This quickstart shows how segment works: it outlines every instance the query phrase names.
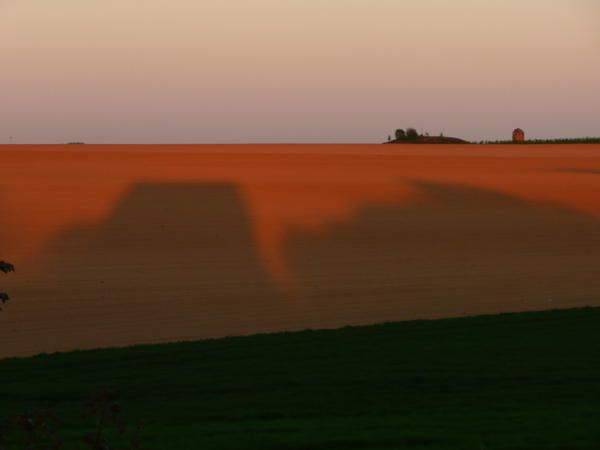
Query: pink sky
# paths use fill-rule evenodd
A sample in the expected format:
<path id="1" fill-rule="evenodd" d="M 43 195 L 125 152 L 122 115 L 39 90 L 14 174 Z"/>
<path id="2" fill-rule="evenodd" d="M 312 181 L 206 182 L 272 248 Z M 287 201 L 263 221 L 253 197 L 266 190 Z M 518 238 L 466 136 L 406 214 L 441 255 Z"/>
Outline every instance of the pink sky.
<path id="1" fill-rule="evenodd" d="M 413 126 L 425 131 L 474 139 L 509 138 L 513 127 L 522 126 L 530 137 L 544 137 L 600 135 L 600 3 L 596 0 L 149 0 L 0 0 L 0 143 L 8 143 L 11 135 L 16 143 L 53 143 L 77 140 L 98 143 L 381 142 L 396 128 Z"/>

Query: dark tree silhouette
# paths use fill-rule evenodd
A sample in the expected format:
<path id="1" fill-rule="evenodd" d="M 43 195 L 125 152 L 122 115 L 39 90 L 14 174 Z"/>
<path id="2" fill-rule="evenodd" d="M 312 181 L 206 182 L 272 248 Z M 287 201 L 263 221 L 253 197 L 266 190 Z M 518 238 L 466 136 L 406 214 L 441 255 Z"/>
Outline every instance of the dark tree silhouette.
<path id="1" fill-rule="evenodd" d="M 14 272 L 15 270 L 14 265 L 11 264 L 4 261 L 0 261 L 0 271 L 4 273 Z M 3 304 L 7 302 L 10 298 L 6 293 L 0 291 L 0 300 Z"/>
<path id="2" fill-rule="evenodd" d="M 417 130 L 413 128 L 408 128 L 406 134 L 407 138 L 411 140 L 417 140 L 419 136 Z"/>
<path id="3" fill-rule="evenodd" d="M 395 136 L 396 140 L 401 140 L 401 139 L 406 137 L 406 134 L 404 130 L 402 129 L 397 129 L 395 132 Z"/>

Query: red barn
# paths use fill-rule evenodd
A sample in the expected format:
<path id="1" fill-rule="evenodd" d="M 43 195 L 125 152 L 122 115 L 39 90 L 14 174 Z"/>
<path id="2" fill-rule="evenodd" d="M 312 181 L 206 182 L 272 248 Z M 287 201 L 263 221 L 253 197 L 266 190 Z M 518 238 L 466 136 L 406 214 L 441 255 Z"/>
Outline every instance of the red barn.
<path id="1" fill-rule="evenodd" d="M 518 128 L 513 131 L 513 133 L 512 138 L 513 142 L 524 142 L 525 140 L 525 133 L 522 129 Z"/>

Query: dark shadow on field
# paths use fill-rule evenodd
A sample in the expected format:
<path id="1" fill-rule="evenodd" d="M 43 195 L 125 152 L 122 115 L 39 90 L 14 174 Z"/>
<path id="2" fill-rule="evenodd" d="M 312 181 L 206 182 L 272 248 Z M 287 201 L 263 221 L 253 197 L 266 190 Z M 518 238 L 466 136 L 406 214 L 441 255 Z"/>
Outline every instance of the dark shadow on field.
<path id="1" fill-rule="evenodd" d="M 30 287 L 24 297 L 42 298 L 48 328 L 44 342 L 39 343 L 47 349 L 88 347 L 198 338 L 272 330 L 280 326 L 294 326 L 281 316 L 281 302 L 258 258 L 252 234 L 250 218 L 237 186 L 224 183 L 143 183 L 133 187 L 120 201 L 107 219 L 99 224 L 72 230 L 56 238 L 46 250 L 46 257 L 37 264 L 43 268 L 40 281 Z"/>
<path id="2" fill-rule="evenodd" d="M 464 186 L 408 181 L 421 192 L 420 200 L 404 206 L 373 206 L 363 208 L 354 221 L 331 225 L 325 233 L 292 232 L 286 246 L 286 257 L 293 272 L 297 275 L 319 313 L 317 321 L 322 326 L 432 317 L 600 304 L 600 223 L 594 218 L 550 204 L 532 204 L 501 193 Z"/>
<path id="3" fill-rule="evenodd" d="M 30 323 L 0 331 L 0 338 L 6 345 L 4 354 L 12 354 L 216 337 L 272 331 L 363 324 L 396 320 L 600 304 L 600 223 L 594 218 L 553 205 L 532 204 L 504 194 L 471 187 L 408 181 L 422 194 L 410 204 L 362 207 L 352 222 L 334 223 L 321 233 L 297 229 L 289 230 L 284 250 L 287 262 L 302 288 L 293 302 L 282 294 L 258 257 L 249 213 L 236 185 L 221 183 L 143 183 L 131 188 L 104 222 L 66 232 L 50 243 L 40 264 L 42 275 L 14 292 L 14 297 L 23 300 L 19 311 Z"/>
<path id="4" fill-rule="evenodd" d="M 579 174 L 583 174 L 600 175 L 600 169 L 580 168 L 562 168 L 557 170 L 560 172 L 569 173 Z"/>

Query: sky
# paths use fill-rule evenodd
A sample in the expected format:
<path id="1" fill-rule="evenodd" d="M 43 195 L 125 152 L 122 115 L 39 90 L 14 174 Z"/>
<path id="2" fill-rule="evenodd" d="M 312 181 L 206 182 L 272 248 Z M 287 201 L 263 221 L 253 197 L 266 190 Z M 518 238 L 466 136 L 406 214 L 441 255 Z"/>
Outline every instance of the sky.
<path id="1" fill-rule="evenodd" d="M 81 141 L 92 143 L 227 143 L 382 142 L 397 128 L 416 127 L 419 131 L 473 139 L 509 139 L 515 126 L 525 129 L 529 138 L 600 136 L 600 0 L 51 0 L 0 0 L 0 143 L 42 143 Z"/>

